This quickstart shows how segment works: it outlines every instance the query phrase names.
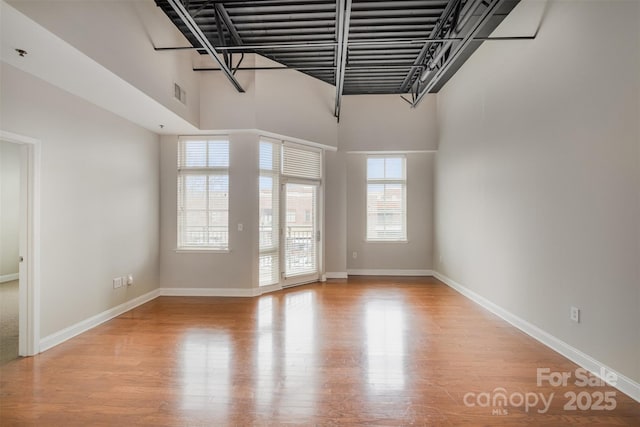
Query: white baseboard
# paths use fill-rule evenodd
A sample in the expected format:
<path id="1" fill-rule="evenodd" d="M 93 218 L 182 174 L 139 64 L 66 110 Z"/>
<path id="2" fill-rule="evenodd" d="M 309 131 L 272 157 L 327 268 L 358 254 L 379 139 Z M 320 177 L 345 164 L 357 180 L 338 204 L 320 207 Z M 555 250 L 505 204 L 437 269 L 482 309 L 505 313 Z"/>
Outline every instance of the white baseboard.
<path id="1" fill-rule="evenodd" d="M 348 273 L 346 272 L 327 272 L 326 274 L 326 278 L 329 279 L 347 279 L 348 277 Z"/>
<path id="2" fill-rule="evenodd" d="M 262 286 L 255 290 L 258 293 L 255 295 L 262 295 L 268 293 L 275 292 L 283 289 L 282 285 L 278 283 L 276 284 L 266 286 Z"/>
<path id="3" fill-rule="evenodd" d="M 501 318 L 533 338 L 577 364 L 583 368 L 598 376 L 601 371 L 614 373 L 617 377 L 617 382 L 611 385 L 640 403 L 640 384 L 568 344 L 554 336 L 506 310 L 444 275 L 434 271 L 434 276 L 438 279 L 464 296 L 478 304 Z"/>
<path id="4" fill-rule="evenodd" d="M 13 274 L 1 275 L 0 278 L 0 283 L 3 283 L 18 280 L 19 278 L 19 274 L 17 273 Z"/>
<path id="5" fill-rule="evenodd" d="M 160 288 L 160 296 L 205 296 L 228 297 L 252 297 L 262 295 L 260 289 L 252 288 Z"/>
<path id="6" fill-rule="evenodd" d="M 156 289 L 96 315 L 77 323 L 62 330 L 54 333 L 40 340 L 40 352 L 45 351 L 66 341 L 101 324 L 130 310 L 145 303 L 154 299 L 160 295 L 159 290 Z"/>
<path id="7" fill-rule="evenodd" d="M 434 276 L 434 270 L 416 269 L 348 269 L 348 275 L 380 276 Z"/>

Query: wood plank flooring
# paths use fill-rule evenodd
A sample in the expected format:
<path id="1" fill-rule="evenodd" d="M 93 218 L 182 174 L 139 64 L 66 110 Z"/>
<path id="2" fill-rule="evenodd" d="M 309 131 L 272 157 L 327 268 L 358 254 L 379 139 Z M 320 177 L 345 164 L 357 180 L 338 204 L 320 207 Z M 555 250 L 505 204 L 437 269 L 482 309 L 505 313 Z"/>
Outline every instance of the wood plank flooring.
<path id="1" fill-rule="evenodd" d="M 0 426 L 28 425 L 51 426 L 188 426 L 371 425 L 375 426 L 478 425 L 564 425 L 640 425 L 640 404 L 609 386 L 580 387 L 574 383 L 577 366 L 432 278 L 379 278 L 360 278 L 303 286 L 254 298 L 160 297 L 36 357 L 17 360 L 0 367 Z M 572 373 L 566 386 L 537 385 L 537 368 L 548 368 L 550 373 Z M 574 393 L 577 398 L 576 410 L 565 408 Z M 601 410 L 591 409 L 602 393 Z"/>

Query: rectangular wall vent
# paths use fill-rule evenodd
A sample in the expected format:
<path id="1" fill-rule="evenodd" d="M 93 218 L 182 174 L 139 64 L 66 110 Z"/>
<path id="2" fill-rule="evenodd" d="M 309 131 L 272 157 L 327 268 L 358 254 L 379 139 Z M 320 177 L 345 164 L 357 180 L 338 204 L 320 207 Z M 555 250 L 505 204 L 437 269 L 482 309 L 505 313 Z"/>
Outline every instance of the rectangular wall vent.
<path id="1" fill-rule="evenodd" d="M 186 91 L 180 86 L 176 83 L 174 83 L 174 97 L 182 103 L 186 105 Z"/>

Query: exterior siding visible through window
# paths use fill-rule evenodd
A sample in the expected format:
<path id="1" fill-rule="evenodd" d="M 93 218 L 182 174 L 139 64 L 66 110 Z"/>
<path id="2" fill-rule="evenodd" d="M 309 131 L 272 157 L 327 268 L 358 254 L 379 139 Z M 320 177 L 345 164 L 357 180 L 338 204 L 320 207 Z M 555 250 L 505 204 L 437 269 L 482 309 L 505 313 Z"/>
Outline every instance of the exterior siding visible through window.
<path id="1" fill-rule="evenodd" d="M 225 138 L 217 137 L 205 138 L 181 139 L 178 147 L 178 249 L 229 250 L 229 245 L 229 141 Z"/>
<path id="2" fill-rule="evenodd" d="M 391 156 L 367 156 L 367 216 L 366 237 L 368 241 L 407 241 L 406 198 L 406 157 L 401 155 Z"/>

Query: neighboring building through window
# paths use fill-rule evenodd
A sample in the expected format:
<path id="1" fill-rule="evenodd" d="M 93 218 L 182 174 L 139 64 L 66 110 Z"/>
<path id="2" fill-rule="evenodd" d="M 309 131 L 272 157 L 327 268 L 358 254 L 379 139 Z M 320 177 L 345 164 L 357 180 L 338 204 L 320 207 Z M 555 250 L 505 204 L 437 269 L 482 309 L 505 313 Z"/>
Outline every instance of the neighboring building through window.
<path id="1" fill-rule="evenodd" d="M 227 138 L 219 137 L 203 137 L 199 138 L 180 139 L 178 149 L 178 176 L 177 180 L 178 188 L 178 249 L 229 250 L 229 142 Z"/>
<path id="2" fill-rule="evenodd" d="M 388 156 L 367 156 L 367 216 L 366 237 L 368 241 L 407 241 L 406 212 L 406 158 L 402 155 L 390 155 Z"/>

